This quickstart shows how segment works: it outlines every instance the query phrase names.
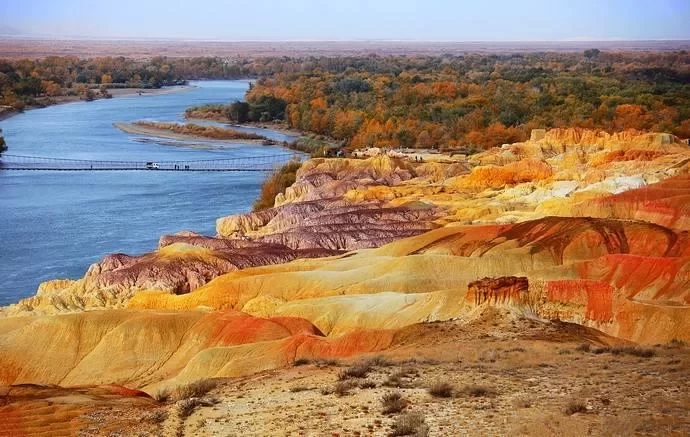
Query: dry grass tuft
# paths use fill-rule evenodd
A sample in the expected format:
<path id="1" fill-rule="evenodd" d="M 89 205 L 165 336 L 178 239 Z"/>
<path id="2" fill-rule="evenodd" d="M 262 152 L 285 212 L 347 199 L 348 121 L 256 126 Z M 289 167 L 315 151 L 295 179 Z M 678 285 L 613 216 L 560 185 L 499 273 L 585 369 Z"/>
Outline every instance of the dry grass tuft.
<path id="1" fill-rule="evenodd" d="M 202 379 L 181 387 L 176 388 L 172 393 L 172 398 L 176 400 L 181 400 L 185 399 L 202 397 L 210 391 L 217 387 L 219 381 L 212 379 Z"/>
<path id="2" fill-rule="evenodd" d="M 610 353 L 614 355 L 628 355 L 646 358 L 654 357 L 656 353 L 653 349 L 642 348 L 635 346 L 605 346 L 594 348 L 587 344 L 583 344 L 576 349 L 577 351 L 593 353 L 594 354 L 599 354 Z"/>
<path id="3" fill-rule="evenodd" d="M 395 365 L 395 362 L 381 355 L 378 355 L 367 360 L 366 363 L 370 365 L 372 367 L 390 367 Z"/>
<path id="4" fill-rule="evenodd" d="M 419 413 L 408 413 L 398 417 L 392 426 L 392 431 L 391 436 L 414 436 L 423 437 L 428 435 L 428 428 L 425 422 L 424 416 Z"/>
<path id="5" fill-rule="evenodd" d="M 184 399 L 177 402 L 178 408 L 178 415 L 181 419 L 185 419 L 187 417 L 192 414 L 192 413 L 196 407 L 204 404 L 200 399 L 196 398 L 190 398 L 188 399 Z"/>
<path id="6" fill-rule="evenodd" d="M 152 398 L 159 402 L 163 403 L 168 401 L 171 397 L 171 392 L 167 389 L 161 389 L 152 395 Z"/>
<path id="7" fill-rule="evenodd" d="M 339 367 L 342 365 L 340 361 L 336 359 L 322 359 L 315 361 L 315 364 L 320 367 Z"/>
<path id="8" fill-rule="evenodd" d="M 585 352 L 590 352 L 591 350 L 591 346 L 588 344 L 580 344 L 576 349 L 576 351 Z"/>
<path id="9" fill-rule="evenodd" d="M 585 403 L 581 401 L 572 401 L 566 406 L 565 410 L 565 414 L 570 415 L 572 415 L 578 413 L 587 413 L 587 408 Z"/>
<path id="10" fill-rule="evenodd" d="M 685 342 L 681 340 L 673 338 L 666 346 L 668 348 L 683 348 L 687 346 L 686 342 Z"/>
<path id="11" fill-rule="evenodd" d="M 159 424 L 165 421 L 168 417 L 168 412 L 162 409 L 158 409 L 150 411 L 143 414 L 140 421 L 147 423 Z"/>
<path id="12" fill-rule="evenodd" d="M 293 366 L 297 367 L 298 366 L 308 365 L 312 363 L 312 362 L 310 359 L 306 358 L 299 358 L 294 361 Z"/>
<path id="13" fill-rule="evenodd" d="M 459 392 L 467 396 L 474 397 L 492 397 L 496 395 L 496 391 L 491 388 L 484 386 L 473 385 L 469 386 L 466 386 Z"/>
<path id="14" fill-rule="evenodd" d="M 341 381 L 335 385 L 333 392 L 338 396 L 345 396 L 350 394 L 350 390 L 356 386 L 353 382 L 349 381 Z"/>
<path id="15" fill-rule="evenodd" d="M 514 407 L 519 408 L 528 408 L 532 407 L 532 402 L 529 398 L 525 397 L 521 397 L 514 399 L 512 403 Z"/>
<path id="16" fill-rule="evenodd" d="M 427 390 L 429 394 L 435 397 L 445 398 L 449 398 L 453 396 L 455 390 L 454 386 L 448 383 L 444 382 L 436 382 L 430 386 Z"/>
<path id="17" fill-rule="evenodd" d="M 387 414 L 400 413 L 406 406 L 407 402 L 403 398 L 402 394 L 398 391 L 395 391 L 384 394 L 381 399 L 382 407 L 382 413 Z"/>
<path id="18" fill-rule="evenodd" d="M 377 384 L 373 381 L 369 380 L 365 380 L 365 381 L 360 382 L 358 386 L 362 389 L 367 389 L 376 388 L 377 386 Z"/>
<path id="19" fill-rule="evenodd" d="M 339 381 L 345 380 L 353 378 L 364 378 L 373 370 L 371 365 L 367 362 L 363 362 L 352 366 L 340 372 L 338 376 Z"/>
<path id="20" fill-rule="evenodd" d="M 387 387 L 404 388 L 411 388 L 415 386 L 415 385 L 412 381 L 413 378 L 419 376 L 419 372 L 415 369 L 411 367 L 405 367 L 387 377 L 386 381 L 382 384 Z"/>

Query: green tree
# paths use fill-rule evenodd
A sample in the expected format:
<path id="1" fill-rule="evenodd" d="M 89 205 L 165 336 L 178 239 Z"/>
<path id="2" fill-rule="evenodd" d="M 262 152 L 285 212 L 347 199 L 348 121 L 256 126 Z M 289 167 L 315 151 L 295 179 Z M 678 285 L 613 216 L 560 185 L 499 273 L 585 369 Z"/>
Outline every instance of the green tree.
<path id="1" fill-rule="evenodd" d="M 250 106 L 247 102 L 236 102 L 231 104 L 229 108 L 228 118 L 233 121 L 240 123 L 244 123 L 249 120 Z"/>

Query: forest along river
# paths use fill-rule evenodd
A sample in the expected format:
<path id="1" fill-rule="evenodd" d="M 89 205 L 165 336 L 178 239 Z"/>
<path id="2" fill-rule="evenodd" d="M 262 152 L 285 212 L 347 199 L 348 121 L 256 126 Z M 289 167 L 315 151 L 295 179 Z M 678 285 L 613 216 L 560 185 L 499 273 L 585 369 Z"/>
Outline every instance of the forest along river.
<path id="1" fill-rule="evenodd" d="M 248 211 L 258 195 L 265 174 L 258 172 L 198 172 L 116 171 L 94 172 L 0 171 L 0 305 L 5 305 L 34 294 L 40 282 L 51 279 L 82 277 L 90 265 L 110 253 L 140 254 L 156 249 L 160 235 L 190 230 L 209 235 L 215 235 L 215 220 L 222 216 Z M 280 147 L 251 144 L 225 144 L 222 149 L 213 147 L 218 142 L 208 141 L 173 142 L 129 135 L 112 126 L 116 122 L 130 122 L 142 119 L 161 121 L 183 121 L 184 110 L 190 106 L 207 103 L 222 103 L 242 99 L 248 87 L 248 81 L 206 81 L 191 83 L 192 88 L 167 94 L 134 96 L 59 105 L 28 111 L 0 122 L 9 149 L 8 154 L 91 160 L 156 161 L 216 159 L 273 155 L 290 152 Z M 280 133 L 258 129 L 260 133 L 280 141 L 295 139 Z"/>

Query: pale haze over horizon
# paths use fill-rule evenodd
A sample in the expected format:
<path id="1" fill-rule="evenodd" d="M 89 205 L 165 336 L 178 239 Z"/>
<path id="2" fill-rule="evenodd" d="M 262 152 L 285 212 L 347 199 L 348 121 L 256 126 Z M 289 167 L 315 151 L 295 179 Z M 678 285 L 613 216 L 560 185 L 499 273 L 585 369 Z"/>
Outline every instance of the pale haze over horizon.
<path id="1" fill-rule="evenodd" d="M 177 1 L 173 0 L 122 0 L 113 4 L 79 0 L 32 0 L 14 1 L 0 0 L 0 35 L 100 38 L 161 38 L 275 41 L 284 40 L 407 40 L 430 41 L 505 41 L 636 40 L 690 39 L 690 0 L 619 0 L 541 1 L 537 0 L 507 1 L 398 0 L 330 2 L 311 0 L 234 2 L 218 0 Z"/>

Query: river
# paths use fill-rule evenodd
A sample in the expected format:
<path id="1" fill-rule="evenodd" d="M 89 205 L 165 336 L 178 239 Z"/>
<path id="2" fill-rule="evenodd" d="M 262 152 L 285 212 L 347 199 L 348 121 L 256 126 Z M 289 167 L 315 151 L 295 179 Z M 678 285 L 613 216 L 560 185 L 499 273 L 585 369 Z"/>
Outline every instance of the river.
<path id="1" fill-rule="evenodd" d="M 0 306 L 34 294 L 40 282 L 57 278 L 80 278 L 90 265 L 109 253 L 141 254 L 155 249 L 160 236 L 184 230 L 191 230 L 209 235 L 215 234 L 215 220 L 222 216 L 247 211 L 258 194 L 265 174 L 252 172 L 236 173 L 199 173 L 142 171 L 124 172 L 82 172 L 0 171 Z M 161 141 L 129 135 L 113 127 L 114 122 L 129 122 L 142 119 L 161 121 L 182 121 L 184 109 L 193 105 L 242 99 L 248 86 L 248 81 L 205 81 L 193 83 L 191 89 L 167 94 L 135 96 L 60 105 L 28 111 L 0 122 L 10 154 L 96 160 L 157 161 L 211 159 L 271 155 L 287 152 L 280 147 L 251 144 L 237 144 L 219 149 L 198 148 L 199 141 L 172 146 Z M 290 140 L 286 136 L 272 131 L 262 133 L 279 140 Z"/>

